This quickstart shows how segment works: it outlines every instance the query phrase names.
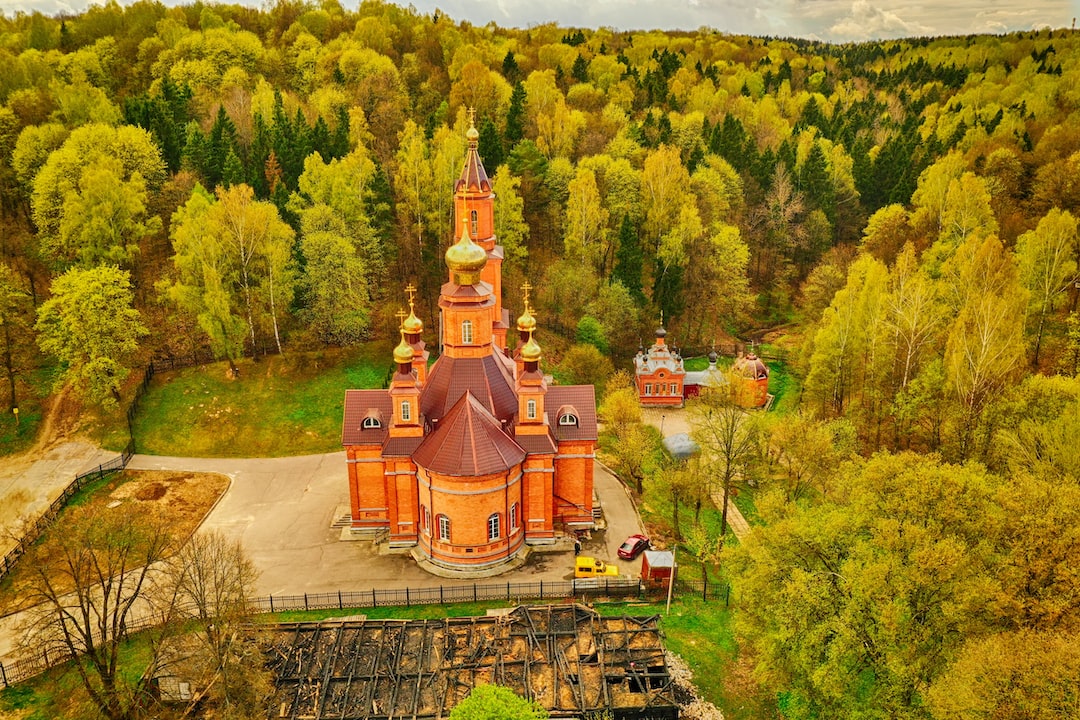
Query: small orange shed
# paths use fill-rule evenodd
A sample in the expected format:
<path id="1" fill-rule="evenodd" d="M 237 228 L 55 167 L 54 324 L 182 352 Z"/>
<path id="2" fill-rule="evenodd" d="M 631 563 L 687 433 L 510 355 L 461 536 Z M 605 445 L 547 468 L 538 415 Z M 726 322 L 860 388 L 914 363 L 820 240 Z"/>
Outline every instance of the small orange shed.
<path id="1" fill-rule="evenodd" d="M 667 551 L 646 550 L 642 556 L 641 580 L 649 587 L 666 587 L 674 572 L 677 578 L 677 571 L 674 565 L 674 553 Z"/>

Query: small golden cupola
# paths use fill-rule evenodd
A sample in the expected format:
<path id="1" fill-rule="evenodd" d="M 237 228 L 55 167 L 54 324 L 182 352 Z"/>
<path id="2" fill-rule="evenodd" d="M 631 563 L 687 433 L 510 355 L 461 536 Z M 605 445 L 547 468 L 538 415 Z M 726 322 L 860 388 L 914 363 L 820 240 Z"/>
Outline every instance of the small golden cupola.
<path id="1" fill-rule="evenodd" d="M 541 358 L 541 348 L 533 336 L 531 331 L 528 340 L 521 350 L 521 358 L 526 364 L 526 371 L 534 371 L 538 369 L 537 366 Z M 529 368 L 530 363 L 533 367 Z"/>
<path id="2" fill-rule="evenodd" d="M 411 282 L 405 289 L 408 296 L 409 312 L 407 316 L 403 312 L 399 313 L 400 324 L 405 334 L 405 339 L 413 350 L 413 358 L 412 367 L 416 374 L 418 382 L 422 384 L 426 382 L 427 367 L 430 356 L 422 336 L 424 329 L 423 321 L 415 314 L 415 302 L 416 288 Z"/>
<path id="3" fill-rule="evenodd" d="M 451 272 L 453 282 L 460 286 L 477 284 L 480 280 L 480 274 L 487 262 L 487 252 L 480 246 L 473 242 L 469 235 L 467 224 L 463 224 L 462 233 L 459 241 L 449 248 L 445 255 L 446 263 Z"/>
<path id="4" fill-rule="evenodd" d="M 523 313 L 517 320 L 517 329 L 522 333 L 530 333 L 535 330 L 537 325 L 536 320 L 532 313 L 532 309 L 526 301 L 525 307 Z"/>
<path id="5" fill-rule="evenodd" d="M 416 316 L 413 301 L 409 302 L 409 315 L 403 320 L 402 327 L 406 335 L 418 335 L 422 333 L 424 328 L 423 321 Z"/>
<path id="6" fill-rule="evenodd" d="M 414 350 L 405 338 L 405 329 L 400 328 L 401 340 L 392 353 L 398 370 L 391 379 L 389 393 L 392 406 L 392 418 L 389 433 L 391 437 L 414 437 L 422 434 L 419 407 L 420 387 L 413 369 Z"/>
<path id="7" fill-rule="evenodd" d="M 405 336 L 406 332 L 403 327 L 400 332 L 401 336 L 401 340 L 394 350 L 393 353 L 394 362 L 399 366 L 399 370 L 403 373 L 410 373 L 412 369 L 412 362 L 414 354 L 412 346 L 407 342 Z"/>
<path id="8" fill-rule="evenodd" d="M 540 370 L 541 349 L 530 330 L 528 341 L 520 348 L 519 361 L 521 363 L 516 385 L 519 403 L 519 413 L 516 433 L 526 435 L 546 432 L 545 408 L 546 382 L 543 374 Z"/>
<path id="9" fill-rule="evenodd" d="M 520 350 L 528 340 L 530 334 L 537 328 L 537 322 L 532 309 L 529 296 L 532 286 L 526 281 L 521 287 L 523 294 L 523 301 L 524 309 L 522 314 L 517 320 L 517 328 L 519 335 L 518 349 Z"/>

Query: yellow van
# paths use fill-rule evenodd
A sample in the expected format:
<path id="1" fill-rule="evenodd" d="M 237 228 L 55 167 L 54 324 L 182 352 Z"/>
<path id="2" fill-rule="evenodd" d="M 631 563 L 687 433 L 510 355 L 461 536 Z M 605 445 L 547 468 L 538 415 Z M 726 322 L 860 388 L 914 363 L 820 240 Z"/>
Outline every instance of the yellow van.
<path id="1" fill-rule="evenodd" d="M 618 576 L 618 567 L 614 565 L 608 564 L 601 560 L 595 558 L 584 556 L 576 557 L 574 578 L 608 577 Z"/>

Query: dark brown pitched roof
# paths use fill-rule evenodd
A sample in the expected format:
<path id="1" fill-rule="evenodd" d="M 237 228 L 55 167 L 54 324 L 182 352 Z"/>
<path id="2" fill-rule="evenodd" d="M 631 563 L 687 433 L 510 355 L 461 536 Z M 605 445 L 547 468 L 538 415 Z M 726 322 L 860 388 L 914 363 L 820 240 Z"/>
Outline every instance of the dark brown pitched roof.
<path id="1" fill-rule="evenodd" d="M 429 420 L 440 421 L 466 392 L 470 393 L 493 415 L 500 421 L 510 421 L 517 411 L 517 403 L 512 374 L 512 362 L 493 354 L 482 358 L 454 358 L 447 356 L 441 357 L 432 368 L 422 391 L 420 402 L 422 414 Z"/>
<path id="2" fill-rule="evenodd" d="M 540 435 L 516 435 L 514 440 L 529 454 L 553 454 L 556 450 L 556 446 L 549 433 Z"/>
<path id="3" fill-rule="evenodd" d="M 475 144 L 470 143 L 460 178 L 455 185 L 455 191 L 466 190 L 472 192 L 490 192 L 491 184 L 480 159 Z"/>
<path id="4" fill-rule="evenodd" d="M 441 286 L 440 293 L 442 297 L 461 299 L 490 298 L 493 292 L 491 284 L 480 281 L 470 285 L 462 285 L 452 282 L 445 283 Z M 488 304 L 493 305 L 495 300 L 491 300 Z"/>
<path id="5" fill-rule="evenodd" d="M 440 421 L 435 431 L 428 435 L 413 454 L 413 462 L 429 470 L 451 476 L 468 477 L 504 472 L 522 461 L 526 454 L 524 449 L 503 431 L 501 423 L 467 390 L 462 397 Z"/>
<path id="6" fill-rule="evenodd" d="M 373 445 L 382 444 L 386 437 L 389 423 L 392 413 L 392 406 L 390 398 L 386 390 L 354 390 L 346 390 L 342 436 L 342 445 Z M 381 427 L 373 429 L 362 429 L 362 423 L 364 418 L 371 414 L 372 409 L 377 412 L 381 421 Z"/>
<path id="7" fill-rule="evenodd" d="M 383 445 L 383 450 L 382 455 L 385 457 L 410 457 L 423 440 L 423 437 L 397 437 L 395 438 L 387 438 Z"/>
<path id="8" fill-rule="evenodd" d="M 597 440 L 597 424 L 595 390 L 592 385 L 560 386 L 555 385 L 548 388 L 545 400 L 545 410 L 552 433 L 558 441 L 577 440 Z M 559 426 L 558 421 L 559 409 L 571 405 L 578 413 L 578 424 L 574 426 Z"/>

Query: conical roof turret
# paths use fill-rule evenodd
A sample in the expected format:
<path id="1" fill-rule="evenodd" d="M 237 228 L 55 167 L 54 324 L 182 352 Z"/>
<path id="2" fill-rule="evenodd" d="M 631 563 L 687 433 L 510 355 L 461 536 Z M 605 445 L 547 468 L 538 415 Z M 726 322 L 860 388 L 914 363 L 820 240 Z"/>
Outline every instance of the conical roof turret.
<path id="1" fill-rule="evenodd" d="M 455 186 L 455 191 L 480 192 L 486 193 L 491 191 L 491 184 L 479 156 L 478 149 L 479 133 L 475 126 L 475 113 L 470 108 L 470 126 L 466 133 L 468 144 L 465 160 L 461 175 Z"/>

